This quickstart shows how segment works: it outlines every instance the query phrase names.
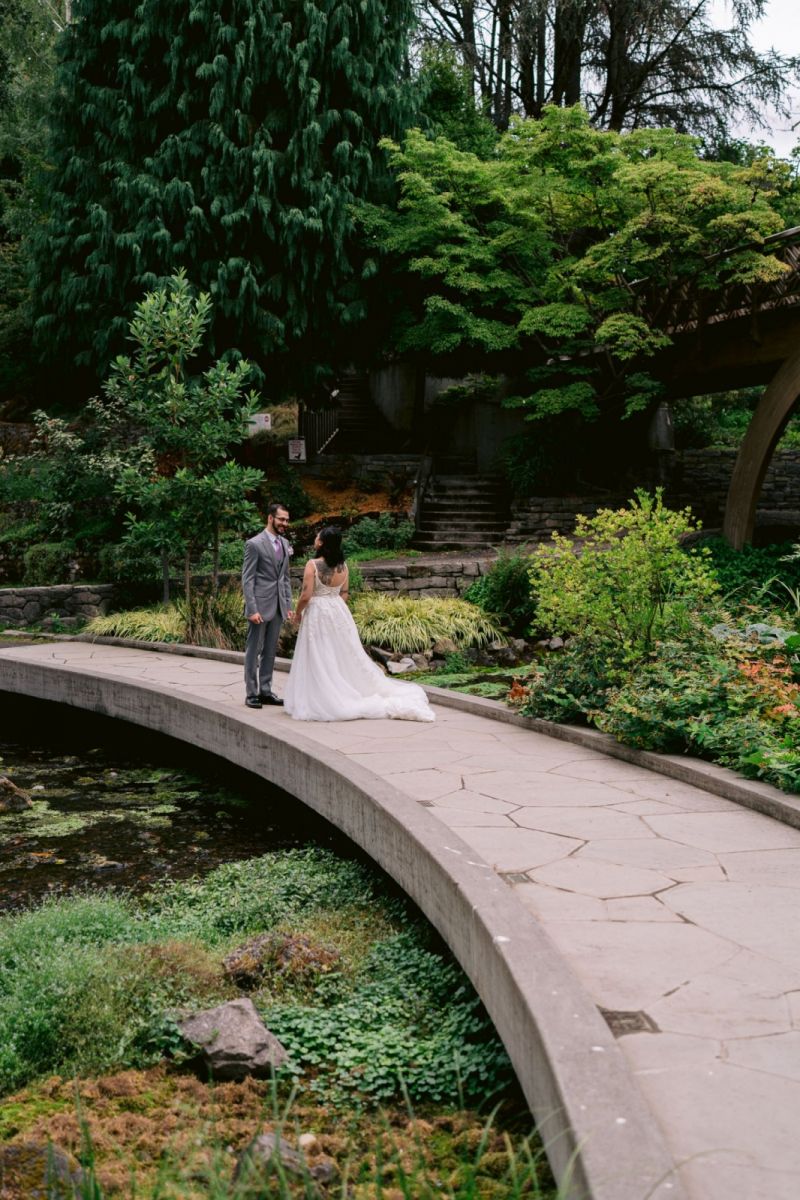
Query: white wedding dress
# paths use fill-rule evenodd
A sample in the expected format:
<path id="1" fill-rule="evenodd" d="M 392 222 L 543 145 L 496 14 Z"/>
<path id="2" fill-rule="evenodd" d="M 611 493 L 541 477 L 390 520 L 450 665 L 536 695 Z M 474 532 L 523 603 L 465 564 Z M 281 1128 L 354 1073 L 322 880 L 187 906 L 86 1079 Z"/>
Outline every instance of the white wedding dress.
<path id="1" fill-rule="evenodd" d="M 345 581 L 333 586 L 323 582 L 315 560 L 314 592 L 303 613 L 291 668 L 284 696 L 284 711 L 295 720 L 328 721 L 389 718 L 432 722 L 435 717 L 423 689 L 414 683 L 389 679 L 364 651 L 352 616 L 340 593 Z"/>

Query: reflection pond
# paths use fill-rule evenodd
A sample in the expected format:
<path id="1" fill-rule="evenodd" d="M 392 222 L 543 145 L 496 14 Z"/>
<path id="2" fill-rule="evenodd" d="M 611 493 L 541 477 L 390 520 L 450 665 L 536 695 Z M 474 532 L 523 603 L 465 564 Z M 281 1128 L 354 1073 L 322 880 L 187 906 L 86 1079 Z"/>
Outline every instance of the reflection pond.
<path id="1" fill-rule="evenodd" d="M 33 808 L 0 816 L 0 909 L 8 910 L 85 886 L 121 888 L 141 892 L 159 880 L 203 874 L 222 863 L 302 844 L 331 845 L 346 853 L 349 845 L 330 825 L 277 788 L 210 755 L 148 731 L 62 706 L 16 699 L 0 703 L 0 771 L 31 796 Z"/>
<path id="2" fill-rule="evenodd" d="M 556 1190 L 505 1053 L 477 996 L 434 930 L 396 886 L 337 831 L 293 798 L 221 760 L 133 727 L 59 706 L 16 699 L 0 701 L 0 769 L 33 798 L 33 808 L 0 814 L 0 1143 L 0 1175 L 8 1200 L 29 1200 L 55 1148 L 64 1155 L 62 1184 L 44 1193 L 56 1200 L 254 1200 L 259 1196 L 357 1200 L 507 1200 L 556 1197 Z M 290 1055 L 274 1078 L 215 1083 L 202 1073 L 177 1028 L 177 1016 L 247 997 Z M 285 1154 L 257 1163 L 246 1150 L 260 1132 L 282 1137 Z"/>

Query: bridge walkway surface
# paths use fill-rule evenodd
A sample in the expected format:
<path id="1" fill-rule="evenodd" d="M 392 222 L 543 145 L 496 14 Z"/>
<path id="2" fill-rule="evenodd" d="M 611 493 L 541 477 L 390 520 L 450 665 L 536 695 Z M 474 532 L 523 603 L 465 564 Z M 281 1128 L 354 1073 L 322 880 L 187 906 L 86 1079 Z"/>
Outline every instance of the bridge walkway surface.
<path id="1" fill-rule="evenodd" d="M 435 724 L 380 721 L 322 724 L 295 723 L 279 708 L 245 709 L 239 664 L 74 641 L 0 650 L 0 691 L 25 691 L 24 671 L 103 681 L 119 689 L 134 687 L 200 706 L 230 730 L 254 731 L 287 753 L 299 744 L 346 762 L 356 778 L 383 781 L 428 811 L 427 828 L 452 831 L 453 845 L 470 847 L 477 865 L 488 864 L 519 901 L 520 927 L 528 920 L 542 928 L 612 1032 L 608 1045 L 621 1050 L 627 1077 L 678 1169 L 662 1187 L 620 1179 L 617 1185 L 587 1192 L 608 1197 L 685 1195 L 698 1200 L 797 1200 L 800 1190 L 800 884 L 800 830 L 701 789 L 588 749 L 481 716 L 437 705 Z M 586 1062 L 604 1046 L 585 1043 L 585 1030 L 575 1028 L 575 1045 Z M 572 1052 L 563 1045 L 548 1048 L 554 1059 Z M 572 1083 L 580 1091 L 580 1060 Z M 540 963 L 528 964 L 535 978 Z"/>

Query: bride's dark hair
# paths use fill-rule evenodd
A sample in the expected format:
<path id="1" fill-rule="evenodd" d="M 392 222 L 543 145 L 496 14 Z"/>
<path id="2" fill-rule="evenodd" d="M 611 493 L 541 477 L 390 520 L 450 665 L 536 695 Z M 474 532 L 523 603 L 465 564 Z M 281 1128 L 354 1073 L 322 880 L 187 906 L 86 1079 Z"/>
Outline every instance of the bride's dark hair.
<path id="1" fill-rule="evenodd" d="M 318 535 L 321 543 L 318 552 L 330 569 L 334 569 L 344 564 L 344 556 L 342 548 L 342 532 L 340 528 L 335 526 L 327 526 L 322 529 Z"/>

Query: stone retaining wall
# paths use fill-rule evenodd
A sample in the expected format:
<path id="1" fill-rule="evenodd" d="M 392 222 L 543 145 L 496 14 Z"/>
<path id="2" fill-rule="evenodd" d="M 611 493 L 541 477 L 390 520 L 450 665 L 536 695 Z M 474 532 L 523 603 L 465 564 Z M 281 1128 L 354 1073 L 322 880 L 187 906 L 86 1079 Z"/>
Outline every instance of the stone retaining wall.
<path id="1" fill-rule="evenodd" d="M 667 490 L 671 503 L 681 506 L 689 505 L 708 528 L 721 526 L 729 486 L 737 454 L 736 450 L 721 450 L 701 449 L 676 452 Z M 800 523 L 800 451 L 781 451 L 775 454 L 768 469 L 757 505 L 757 524 L 787 524 Z"/>
<path id="2" fill-rule="evenodd" d="M 0 627 L 20 628 L 42 623 L 46 629 L 56 617 L 65 629 L 95 616 L 113 611 L 119 605 L 117 588 L 112 584 L 67 584 L 49 587 L 21 588 L 0 588 Z M 491 560 L 457 559 L 421 562 L 415 560 L 378 562 L 374 564 L 359 564 L 367 588 L 379 591 L 405 595 L 417 598 L 427 596 L 458 597 L 489 567 Z M 292 586 L 295 591 L 300 589 L 304 563 L 291 569 Z M 231 575 L 224 577 L 234 581 L 237 576 Z"/>
<path id="3" fill-rule="evenodd" d="M 357 565 L 363 576 L 365 587 L 371 590 L 392 593 L 416 598 L 427 597 L 458 597 L 491 565 L 492 559 L 457 559 L 427 560 L 423 563 L 412 559 L 404 562 L 387 560 L 370 564 L 362 563 Z M 300 565 L 291 571 L 293 588 L 299 589 L 303 569 Z"/>
<path id="4" fill-rule="evenodd" d="M 673 507 L 689 506 L 707 529 L 721 527 L 731 477 L 737 454 L 736 450 L 706 449 L 677 451 L 662 460 L 666 501 Z M 580 513 L 592 516 L 601 508 L 619 508 L 627 506 L 633 488 L 625 492 L 595 496 L 531 497 L 513 507 L 508 541 L 548 541 L 554 530 L 566 534 L 573 532 L 576 516 Z M 757 526 L 787 526 L 787 537 L 794 536 L 800 521 L 800 451 L 782 451 L 775 454 L 766 476 L 757 507 Z M 642 479 L 642 486 L 653 487 L 652 480 Z"/>
<path id="5" fill-rule="evenodd" d="M 84 584 L 71 585 L 67 584 L 49 587 L 17 588 L 0 589 L 0 627 L 18 628 L 41 623 L 47 625 L 55 617 L 66 627 L 108 612 L 113 608 L 114 586 L 109 584 L 88 585 Z"/>

